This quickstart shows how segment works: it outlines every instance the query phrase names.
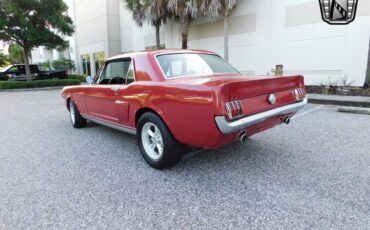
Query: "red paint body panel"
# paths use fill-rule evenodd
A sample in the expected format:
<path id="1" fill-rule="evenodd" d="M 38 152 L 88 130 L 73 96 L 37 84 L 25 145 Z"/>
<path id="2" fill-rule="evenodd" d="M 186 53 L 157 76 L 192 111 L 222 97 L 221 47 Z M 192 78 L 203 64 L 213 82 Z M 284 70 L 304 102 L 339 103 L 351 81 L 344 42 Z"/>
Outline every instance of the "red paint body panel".
<path id="1" fill-rule="evenodd" d="M 226 110 L 225 103 L 234 100 L 240 100 L 243 107 L 243 114 L 247 116 L 296 102 L 292 89 L 299 87 L 304 87 L 303 76 L 281 77 L 250 77 L 237 74 L 203 76 L 185 77 L 173 79 L 166 79 L 154 57 L 159 54 L 170 53 L 212 53 L 207 51 L 187 50 L 159 50 L 161 51 L 144 52 L 121 55 L 112 59 L 131 57 L 134 62 L 135 77 L 136 81 L 128 85 L 88 85 L 69 87 L 64 88 L 62 94 L 66 101 L 70 98 L 75 102 L 80 113 L 112 123 L 136 129 L 137 113 L 142 109 L 150 109 L 156 112 L 161 117 L 177 140 L 186 145 L 205 148 L 217 148 L 234 141 L 239 133 L 223 134 L 219 131 L 214 116 L 226 116 Z M 276 116 L 246 129 L 249 136 L 268 129 L 282 123 L 283 116 Z M 277 103 L 273 105 L 267 101 L 268 95 L 272 93 L 276 95 Z M 115 87 L 119 87 L 116 94 L 114 91 Z"/>

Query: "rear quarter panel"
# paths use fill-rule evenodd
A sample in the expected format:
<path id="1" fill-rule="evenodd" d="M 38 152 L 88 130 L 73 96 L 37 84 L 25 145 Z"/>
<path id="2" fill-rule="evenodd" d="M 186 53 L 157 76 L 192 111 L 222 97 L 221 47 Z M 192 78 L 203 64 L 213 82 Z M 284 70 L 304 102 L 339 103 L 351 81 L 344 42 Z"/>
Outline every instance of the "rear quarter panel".
<path id="1" fill-rule="evenodd" d="M 125 101 L 129 101 L 130 105 L 130 126 L 134 127 L 137 125 L 135 119 L 140 109 L 147 108 L 154 110 L 164 121 L 176 139 L 183 144 L 200 147 L 212 147 L 220 134 L 216 125 L 214 118 L 215 115 L 219 115 L 223 112 L 219 108 L 220 103 L 218 94 L 218 90 L 213 87 L 205 86 L 190 86 L 166 83 L 150 82 L 137 82 L 127 88 L 127 96 L 121 99 Z"/>

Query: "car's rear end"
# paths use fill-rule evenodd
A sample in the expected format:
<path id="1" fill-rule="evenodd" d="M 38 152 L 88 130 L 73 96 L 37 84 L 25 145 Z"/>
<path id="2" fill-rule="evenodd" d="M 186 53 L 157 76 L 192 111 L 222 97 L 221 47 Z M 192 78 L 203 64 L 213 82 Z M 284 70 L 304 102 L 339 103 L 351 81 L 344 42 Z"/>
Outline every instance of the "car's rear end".
<path id="1" fill-rule="evenodd" d="M 176 51 L 166 52 L 162 51 L 153 54 L 160 68 L 159 73 L 163 75 L 163 80 L 170 85 L 166 86 L 167 95 L 176 95 L 170 97 L 177 99 L 163 104 L 167 105 L 161 108 L 167 124 L 175 137 L 181 143 L 197 147 L 217 148 L 239 139 L 243 140 L 252 135 L 283 123 L 289 123 L 292 116 L 307 102 L 303 76 L 264 76 L 258 77 L 244 76 L 232 66 L 217 55 L 210 52 L 196 51 Z"/>
<path id="2" fill-rule="evenodd" d="M 266 77 L 238 78 L 227 83 L 222 86 L 221 91 L 223 100 L 221 102 L 222 114 L 215 116 L 215 121 L 221 136 L 235 136 L 237 139 L 244 140 L 249 136 L 273 127 L 280 124 L 285 123 L 289 124 L 291 117 L 301 108 L 307 103 L 306 92 L 304 85 L 304 80 L 302 76 L 293 76 L 289 77 Z"/>

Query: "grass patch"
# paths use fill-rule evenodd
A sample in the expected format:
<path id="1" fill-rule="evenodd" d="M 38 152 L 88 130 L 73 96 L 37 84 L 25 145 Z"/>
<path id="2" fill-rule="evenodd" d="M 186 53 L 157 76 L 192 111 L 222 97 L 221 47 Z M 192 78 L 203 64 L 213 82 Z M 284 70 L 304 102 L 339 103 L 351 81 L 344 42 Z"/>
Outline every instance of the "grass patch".
<path id="1" fill-rule="evenodd" d="M 84 75 L 78 75 L 72 74 L 68 76 L 68 79 L 72 79 L 79 80 L 81 82 L 86 82 L 86 76 Z"/>
<path id="2" fill-rule="evenodd" d="M 0 81 L 0 89 L 14 89 L 33 88 L 52 87 L 59 86 L 63 86 L 80 85 L 82 81 L 75 79 L 64 79 L 62 80 L 46 80 L 26 81 Z"/>

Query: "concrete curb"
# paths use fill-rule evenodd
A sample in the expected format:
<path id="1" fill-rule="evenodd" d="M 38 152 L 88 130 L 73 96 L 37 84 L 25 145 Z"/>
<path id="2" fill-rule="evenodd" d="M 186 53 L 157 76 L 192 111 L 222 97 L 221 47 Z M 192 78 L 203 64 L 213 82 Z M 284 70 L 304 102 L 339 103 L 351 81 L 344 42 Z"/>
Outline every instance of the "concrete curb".
<path id="1" fill-rule="evenodd" d="M 343 113 L 359 114 L 362 115 L 370 115 L 370 109 L 364 108 L 338 108 L 338 110 L 336 111 Z"/>
<path id="2" fill-rule="evenodd" d="M 315 104 L 335 105 L 342 106 L 359 107 L 370 108 L 370 97 L 354 96 L 347 96 L 327 95 L 315 94 L 311 94 L 309 95 L 308 96 L 308 102 L 314 104 Z"/>
<path id="3" fill-rule="evenodd" d="M 31 88 L 15 89 L 0 89 L 0 92 L 18 92 L 35 91 L 52 90 L 58 89 L 62 89 L 66 86 L 56 86 L 54 87 L 47 87 L 35 88 Z"/>

